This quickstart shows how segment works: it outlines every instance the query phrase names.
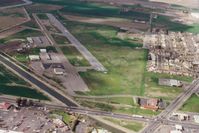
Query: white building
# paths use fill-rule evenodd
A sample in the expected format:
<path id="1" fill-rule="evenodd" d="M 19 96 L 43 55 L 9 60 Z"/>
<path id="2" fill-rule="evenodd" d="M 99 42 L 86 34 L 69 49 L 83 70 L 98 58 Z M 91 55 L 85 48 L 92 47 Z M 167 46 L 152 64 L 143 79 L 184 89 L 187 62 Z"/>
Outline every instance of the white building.
<path id="1" fill-rule="evenodd" d="M 27 41 L 32 44 L 33 43 L 33 39 L 31 37 L 27 37 Z"/>
<path id="2" fill-rule="evenodd" d="M 40 49 L 41 54 L 42 53 L 46 53 L 48 51 L 45 49 Z"/>
<path id="3" fill-rule="evenodd" d="M 40 58 L 39 55 L 29 55 L 29 59 L 32 61 L 36 61 L 41 59 Z"/>
<path id="4" fill-rule="evenodd" d="M 175 125 L 176 130 L 179 131 L 183 131 L 183 129 L 182 125 L 177 125 L 179 124 Z"/>
<path id="5" fill-rule="evenodd" d="M 174 130 L 170 131 L 170 133 L 182 133 L 182 132 L 177 130 Z"/>
<path id="6" fill-rule="evenodd" d="M 194 115 L 194 121 L 197 123 L 199 123 L 199 115 Z"/>
<path id="7" fill-rule="evenodd" d="M 0 133 L 24 133 L 22 132 L 15 131 L 7 130 L 0 129 Z"/>

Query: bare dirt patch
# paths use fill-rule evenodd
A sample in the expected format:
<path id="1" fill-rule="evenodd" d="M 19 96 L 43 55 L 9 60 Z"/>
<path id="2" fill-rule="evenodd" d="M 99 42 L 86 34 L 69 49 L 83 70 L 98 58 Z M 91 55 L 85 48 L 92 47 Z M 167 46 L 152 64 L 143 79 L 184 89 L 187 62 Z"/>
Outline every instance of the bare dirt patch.
<path id="1" fill-rule="evenodd" d="M 149 1 L 157 2 L 161 2 L 170 4 L 174 4 L 187 7 L 194 8 L 199 8 L 199 1 L 197 0 L 151 0 Z"/>
<path id="2" fill-rule="evenodd" d="M 15 9 L 11 9 L 1 10 L 0 13 L 0 30 L 6 29 L 10 27 L 12 27 L 20 23 L 22 23 L 27 20 L 25 12 L 23 8 L 13 8 Z"/>
<path id="3" fill-rule="evenodd" d="M 42 11 L 43 12 L 47 12 L 57 10 L 59 10 L 63 8 L 64 7 L 56 5 L 44 4 L 34 4 L 32 5 L 27 7 L 27 9 L 29 12 L 33 12 L 38 13 L 36 12 L 40 13 Z"/>
<path id="4" fill-rule="evenodd" d="M 7 6 L 17 4 L 24 3 L 24 1 L 20 0 L 1 0 L 0 3 L 0 7 L 5 6 Z"/>
<path id="5" fill-rule="evenodd" d="M 100 24 L 105 25 L 112 26 L 125 29 L 130 29 L 128 30 L 132 29 L 147 30 L 148 28 L 148 24 L 141 23 L 137 23 L 129 20 L 128 19 L 116 18 L 109 17 L 105 18 L 95 18 L 85 17 L 70 15 L 64 15 L 65 18 L 72 21 L 77 21 L 87 23 Z"/>
<path id="6" fill-rule="evenodd" d="M 89 1 L 102 3 L 106 3 L 120 5 L 139 5 L 137 4 L 141 5 L 145 7 L 154 8 L 154 7 L 164 9 L 169 7 L 169 4 L 165 3 L 156 2 L 152 2 L 139 0 L 86 0 Z"/>

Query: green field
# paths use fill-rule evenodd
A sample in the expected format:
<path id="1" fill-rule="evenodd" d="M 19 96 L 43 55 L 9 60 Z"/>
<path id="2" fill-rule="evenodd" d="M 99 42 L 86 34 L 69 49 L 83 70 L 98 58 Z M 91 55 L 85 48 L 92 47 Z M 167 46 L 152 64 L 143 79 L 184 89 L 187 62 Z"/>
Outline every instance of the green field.
<path id="1" fill-rule="evenodd" d="M 5 66 L 0 65 L 0 70 L 1 68 L 0 75 L 0 81 L 1 79 L 0 88 L 0 92 L 1 94 L 12 95 L 16 96 L 32 98 L 36 99 L 45 100 L 49 100 L 48 98 L 41 93 L 31 88 L 29 84 L 9 71 L 4 67 Z"/>
<path id="2" fill-rule="evenodd" d="M 116 46 L 106 46 L 106 48 L 101 47 L 103 48 L 97 48 L 100 49 L 95 51 L 97 52 L 101 51 L 97 57 L 103 64 L 108 70 L 108 73 L 106 74 L 99 72 L 94 71 L 90 71 L 85 73 L 80 73 L 80 74 L 84 79 L 89 86 L 91 90 L 92 91 L 87 94 L 94 95 L 102 95 L 121 94 L 125 94 L 140 95 L 141 91 L 141 87 L 145 65 L 145 61 L 144 63 L 145 57 L 145 51 L 143 50 L 137 50 L 129 48 L 120 48 Z M 118 56 L 118 52 L 120 53 Z"/>
<path id="3" fill-rule="evenodd" d="M 157 115 L 162 111 L 156 111 L 148 110 L 140 109 L 140 107 L 135 105 L 136 106 L 128 107 L 117 107 L 107 103 L 108 104 L 97 102 L 95 102 L 89 101 L 80 100 L 78 101 L 82 106 L 96 109 L 100 109 L 104 111 L 106 111 L 118 113 L 127 114 L 131 115 L 132 114 L 136 114 L 146 116 L 153 116 Z"/>
<path id="4" fill-rule="evenodd" d="M 136 114 L 146 116 L 154 116 L 160 113 L 162 111 L 156 111 L 140 109 L 140 107 L 135 103 L 134 102 L 132 98 L 117 97 L 115 98 L 86 98 L 88 99 L 82 98 L 75 99 L 83 106 L 90 107 L 88 108 L 100 109 L 104 111 L 108 111 L 117 113 L 130 114 Z M 117 106 L 118 105 L 120 106 Z"/>
<path id="5" fill-rule="evenodd" d="M 53 39 L 54 39 L 57 44 L 62 45 L 69 44 L 70 43 L 66 37 L 54 34 L 52 34 Z"/>
<path id="6" fill-rule="evenodd" d="M 62 119 L 64 123 L 69 124 L 71 121 L 70 115 L 66 112 L 61 110 L 55 110 L 49 113 L 54 114 L 56 114 L 62 116 Z"/>
<path id="7" fill-rule="evenodd" d="M 76 22 L 65 20 L 61 17 L 59 18 L 72 33 L 72 34 L 76 36 L 80 42 L 89 49 L 94 56 L 105 66 L 108 71 L 107 73 L 98 72 L 94 71 L 82 72 L 80 74 L 87 84 L 89 86 L 90 92 L 84 93 L 77 93 L 80 94 L 89 96 L 92 95 L 107 95 L 107 98 L 101 99 L 96 99 L 100 102 L 93 102 L 81 99 L 80 102 L 83 106 L 87 106 L 93 108 L 102 108 L 100 109 L 121 113 L 135 114 L 148 115 L 156 115 L 160 112 L 155 112 L 148 110 L 141 110 L 138 106 L 134 105 L 130 108 L 117 108 L 111 105 L 115 102 L 118 104 L 122 104 L 133 105 L 131 100 L 122 101 L 120 96 L 114 99 L 108 98 L 108 95 L 136 95 L 147 96 L 151 97 L 162 98 L 169 101 L 173 99 L 182 92 L 182 89 L 175 87 L 170 87 L 162 86 L 158 85 L 158 78 L 172 78 L 190 82 L 193 80 L 189 77 L 173 76 L 166 74 L 158 74 L 146 72 L 147 51 L 142 49 L 138 49 L 135 47 L 141 47 L 143 44 L 136 43 L 131 40 L 125 39 L 119 39 L 117 36 L 118 29 L 112 27 L 104 26 L 100 26 L 95 24 L 91 24 Z M 106 104 L 102 102 L 108 102 Z"/>
<path id="8" fill-rule="evenodd" d="M 169 17 L 163 16 L 158 16 L 157 19 L 153 19 L 153 25 L 163 25 L 167 28 L 172 31 L 188 32 L 197 33 L 199 33 L 199 24 L 195 24 L 189 25 L 182 24 L 178 22 L 171 21 Z"/>
<path id="9" fill-rule="evenodd" d="M 49 19 L 47 15 L 42 13 L 38 13 L 37 15 L 39 19 L 48 20 Z"/>
<path id="10" fill-rule="evenodd" d="M 143 127 L 143 124 L 142 123 L 130 121 L 117 119 L 106 117 L 104 119 L 109 121 L 115 124 L 123 127 L 136 132 L 140 131 Z"/>
<path id="11" fill-rule="evenodd" d="M 132 19 L 137 18 L 135 19 L 145 20 L 149 20 L 150 15 L 149 12 L 133 11 L 134 10 L 127 12 L 120 12 L 121 8 L 119 7 L 96 3 L 81 2 L 77 0 L 72 0 L 74 1 L 68 0 L 53 1 L 51 0 L 33 0 L 33 2 L 50 4 L 59 5 L 63 6 L 64 4 L 64 8 L 60 10 L 61 12 L 66 13 L 70 13 L 82 15 L 87 16 L 94 16 L 111 17 L 120 17 Z M 134 8 L 136 7 L 131 7 Z"/>
<path id="12" fill-rule="evenodd" d="M 108 98 L 109 95 L 134 95 L 152 97 L 161 98 L 170 101 L 183 91 L 182 89 L 175 87 L 158 86 L 158 78 L 173 78 L 189 82 L 193 81 L 190 77 L 172 76 L 168 74 L 160 74 L 148 72 L 146 70 L 147 57 L 148 51 L 140 48 L 143 46 L 138 41 L 127 38 L 121 39 L 116 34 L 122 30 L 113 27 L 100 25 L 77 22 L 67 20 L 60 16 L 60 14 L 72 14 L 85 16 L 109 17 L 114 17 L 130 19 L 149 20 L 149 13 L 133 11 L 127 12 L 120 12 L 121 7 L 111 6 L 101 4 L 82 2 L 75 0 L 61 0 L 57 1 L 49 0 L 33 0 L 33 2 L 60 5 L 65 7 L 58 12 L 53 12 L 56 16 L 87 49 L 103 64 L 108 71 L 105 73 L 92 70 L 85 72 L 81 72 L 80 75 L 88 85 L 90 92 L 83 93 L 77 92 L 77 94 L 90 96 L 91 95 L 107 96 L 107 98 L 100 99 L 101 103 L 79 100 L 79 101 L 83 106 L 87 106 L 93 108 L 99 108 L 107 111 L 111 111 L 120 113 L 137 114 L 156 115 L 161 112 L 154 112 L 150 110 L 143 110 L 133 103 L 133 99 L 120 97 L 114 98 Z M 75 66 L 88 66 L 89 64 L 73 46 L 68 45 L 68 40 L 60 36 L 53 35 L 53 37 L 60 47 L 67 58 Z M 195 33 L 199 33 L 199 29 L 198 24 L 190 26 L 171 21 L 170 18 L 164 16 L 160 16 L 152 21 L 154 25 L 163 25 L 172 31 L 187 31 Z M 2 42 L 14 38 L 24 38 L 28 36 L 25 34 L 37 35 L 34 31 L 23 31 L 23 32 L 2 40 Z M 132 105 L 132 107 L 126 108 L 113 106 L 110 104 L 123 104 Z M 18 55 L 18 59 L 22 61 L 26 61 L 26 58 Z M 53 27 L 46 27 L 49 30 Z M 65 46 L 60 44 L 67 44 Z M 106 104 L 101 102 L 108 102 Z"/>
<path id="13" fill-rule="evenodd" d="M 193 96 L 185 102 L 183 106 L 182 106 L 180 110 L 183 111 L 187 112 L 185 111 L 190 112 L 195 112 L 199 113 L 199 97 L 198 96 L 194 94 L 195 95 L 191 95 Z"/>
<path id="14" fill-rule="evenodd" d="M 141 95 L 149 95 L 148 92 L 156 91 L 160 93 L 157 95 L 151 95 L 154 97 L 159 97 L 167 100 L 174 97 L 182 91 L 178 88 L 167 87 L 159 86 L 157 83 L 158 77 L 167 78 L 173 78 L 191 81 L 193 79 L 188 77 L 172 76 L 168 74 L 155 74 L 146 72 L 146 63 L 147 51 L 140 49 L 135 49 L 135 47 L 143 46 L 140 44 L 134 43 L 129 40 L 124 39 L 124 40 L 118 38 L 117 35 L 118 30 L 114 28 L 105 26 L 101 26 L 92 24 L 88 24 L 76 22 L 66 21 L 65 19 L 64 23 L 67 23 L 66 27 L 91 51 L 108 70 L 107 74 L 99 72 L 93 71 L 84 72 L 80 74 L 88 85 L 91 91 L 85 95 L 109 95 L 118 94 Z M 161 93 L 167 92 L 168 96 L 163 96 Z"/>
<path id="15" fill-rule="evenodd" d="M 23 24 L 23 26 L 27 26 L 33 28 L 39 28 L 39 27 L 35 21 L 36 20 L 31 19 L 30 21 Z"/>
<path id="16" fill-rule="evenodd" d="M 130 6 L 128 5 L 123 5 L 123 7 L 127 7 L 133 10 L 131 10 L 127 12 L 121 12 L 121 7 L 99 3 L 85 2 L 81 2 L 78 0 L 72 0 L 74 1 L 68 0 L 61 0 L 57 1 L 49 0 L 33 0 L 33 2 L 40 3 L 48 4 L 59 5 L 63 6 L 64 4 L 64 8 L 58 11 L 62 13 L 86 16 L 103 17 L 111 17 L 126 18 L 131 20 L 133 19 L 140 20 L 149 21 L 150 16 L 150 12 L 152 12 L 156 10 L 158 12 L 165 12 L 162 10 L 156 9 L 144 8 L 139 5 Z M 156 25 L 161 25 L 167 27 L 169 30 L 174 31 L 185 31 L 195 33 L 199 33 L 199 28 L 198 24 L 189 25 L 181 24 L 182 23 L 172 21 L 169 17 L 165 16 L 158 16 L 158 18 L 153 20 L 153 24 Z M 142 10 L 137 11 L 136 8 L 140 8 Z"/>
<path id="17" fill-rule="evenodd" d="M 12 56 L 18 61 L 24 63 L 28 63 L 29 61 L 28 54 L 23 54 L 17 53 Z"/>
<path id="18" fill-rule="evenodd" d="M 24 30 L 20 32 L 19 32 L 16 34 L 15 34 L 3 39 L 0 39 L 0 43 L 4 43 L 8 41 L 10 41 L 16 39 L 20 39 L 24 40 L 28 37 L 40 36 L 43 34 L 41 32 L 33 30 L 27 29 L 25 30 Z"/>
<path id="19" fill-rule="evenodd" d="M 107 96 L 106 98 L 106 96 L 103 98 L 75 98 L 78 100 L 83 100 L 81 101 L 87 100 L 94 101 L 98 102 L 96 101 L 100 102 L 98 101 L 110 104 L 122 104 L 127 105 L 134 106 L 137 104 L 135 103 L 134 102 L 132 97 L 111 97 Z"/>
<path id="20" fill-rule="evenodd" d="M 176 87 L 162 86 L 158 85 L 158 79 L 161 78 L 165 78 L 174 79 L 190 82 L 194 79 L 190 77 L 176 76 L 167 74 L 163 74 L 147 72 L 145 74 L 145 84 L 144 82 L 145 90 L 145 96 L 152 97 L 162 98 L 166 100 L 170 100 L 175 98 L 179 93 L 183 92 L 183 89 L 181 88 Z"/>
<path id="21" fill-rule="evenodd" d="M 73 46 L 65 46 L 61 47 L 61 49 L 62 50 L 64 54 L 72 65 L 77 66 L 90 66 L 89 62 L 85 59 L 77 49 Z"/>

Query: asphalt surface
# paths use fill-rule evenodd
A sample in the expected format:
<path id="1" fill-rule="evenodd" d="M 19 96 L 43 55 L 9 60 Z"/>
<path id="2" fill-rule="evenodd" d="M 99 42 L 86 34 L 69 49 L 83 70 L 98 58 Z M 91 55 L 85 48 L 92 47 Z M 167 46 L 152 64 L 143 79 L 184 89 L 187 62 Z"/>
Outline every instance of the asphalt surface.
<path id="1" fill-rule="evenodd" d="M 65 105 L 70 106 L 77 107 L 77 104 L 63 96 L 48 86 L 42 82 L 40 81 L 36 78 L 31 75 L 26 71 L 22 69 L 18 66 L 12 62 L 6 59 L 4 56 L 0 55 L 0 62 L 4 63 L 5 64 L 15 71 L 19 74 L 24 78 L 26 79 L 41 89 L 54 97 L 65 104 Z"/>
<path id="2" fill-rule="evenodd" d="M 138 117 L 131 115 L 115 113 L 103 111 L 90 109 L 89 108 L 77 107 L 68 107 L 57 105 L 44 103 L 38 102 L 34 102 L 40 104 L 42 105 L 40 106 L 44 106 L 50 109 L 60 109 L 68 111 L 66 112 L 71 112 L 85 115 L 89 115 L 104 116 L 120 119 L 130 120 L 143 122 L 148 123 L 156 122 L 158 124 L 159 122 L 159 126 L 161 124 L 169 125 L 173 126 L 177 124 L 182 125 L 184 127 L 188 128 L 199 129 L 199 125 L 188 121 L 179 121 L 163 119 L 162 120 L 160 119 L 156 121 L 154 118 L 148 117 Z M 16 100 L 14 99 L 2 97 L 0 97 L 0 100 L 3 101 L 9 102 L 15 104 L 16 102 Z"/>
<path id="3" fill-rule="evenodd" d="M 64 24 L 62 24 L 51 14 L 47 14 L 47 16 L 48 16 L 51 23 L 61 31 L 66 38 L 68 38 L 68 39 L 72 44 L 72 45 L 76 47 L 79 51 L 89 62 L 94 69 L 98 71 L 107 71 L 103 65 L 86 49 L 88 48 L 85 48 L 71 33 L 62 25 Z"/>
<path id="4" fill-rule="evenodd" d="M 71 96 L 75 95 L 75 91 L 84 92 L 89 91 L 89 89 L 87 85 L 81 77 L 76 69 L 68 60 L 61 49 L 55 41 L 51 34 L 50 33 L 46 28 L 44 24 L 42 22 L 35 13 L 33 16 L 40 27 L 42 31 L 42 33 L 46 36 L 49 41 L 56 49 L 59 54 L 59 59 L 63 65 L 65 70 L 65 74 L 66 72 L 67 76 L 61 76 L 60 75 L 59 80 L 62 81 L 62 85 L 66 88 L 67 94 L 71 95 Z"/>
<path id="5" fill-rule="evenodd" d="M 160 120 L 161 121 L 165 119 L 168 119 L 171 113 L 172 113 L 181 107 L 184 103 L 184 102 L 190 98 L 192 94 L 196 92 L 199 88 L 199 79 L 195 80 L 189 87 L 189 88 L 178 96 L 177 97 L 177 98 L 173 100 L 171 104 L 168 106 L 167 107 L 160 115 L 158 115 L 157 119 L 149 124 L 149 126 L 145 128 L 142 132 L 143 133 L 150 133 L 155 131 L 161 124 Z M 182 123 L 181 122 L 182 126 L 187 126 L 187 123 L 184 124 Z M 198 127 L 199 129 L 199 124 Z"/>

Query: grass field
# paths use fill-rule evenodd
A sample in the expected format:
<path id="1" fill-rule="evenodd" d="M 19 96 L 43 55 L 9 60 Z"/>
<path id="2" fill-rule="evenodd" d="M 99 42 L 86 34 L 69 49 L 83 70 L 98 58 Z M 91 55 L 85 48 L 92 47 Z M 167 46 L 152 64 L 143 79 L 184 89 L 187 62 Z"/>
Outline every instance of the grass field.
<path id="1" fill-rule="evenodd" d="M 4 43 L 8 41 L 16 39 L 20 39 L 25 40 L 27 37 L 40 36 L 42 35 L 42 33 L 38 31 L 27 29 L 26 30 L 22 30 L 24 31 L 19 32 L 16 34 L 10 36 L 6 38 L 0 40 L 0 43 Z"/>
<path id="2" fill-rule="evenodd" d="M 140 109 L 140 108 L 135 102 L 134 104 L 133 98 L 123 97 L 116 97 L 114 98 L 92 98 L 94 99 L 89 98 L 86 100 L 85 98 L 81 98 L 75 99 L 83 106 L 89 107 L 91 108 L 100 109 L 105 111 L 109 111 L 118 113 L 131 114 L 136 114 L 146 116 L 154 116 L 160 113 L 162 111 L 153 112 L 155 111 L 150 110 L 146 110 Z"/>
<path id="3" fill-rule="evenodd" d="M 77 0 L 72 0 L 74 1 L 68 0 L 53 1 L 51 0 L 33 0 L 33 2 L 49 4 L 59 5 L 63 6 L 64 4 L 64 8 L 60 10 L 61 12 L 77 14 L 87 16 L 98 16 L 115 17 L 120 17 L 133 19 L 136 18 L 142 20 L 149 20 L 150 14 L 147 12 L 130 11 L 128 12 L 120 12 L 120 8 L 115 6 L 110 6 L 103 4 L 95 3 L 85 2 L 81 2 Z"/>
<path id="4" fill-rule="evenodd" d="M 135 47 L 142 46 L 141 44 L 136 44 L 128 40 L 124 40 L 117 38 L 116 34 L 117 34 L 118 30 L 114 28 L 105 26 L 101 26 L 94 24 L 89 24 L 67 21 L 63 21 L 66 23 L 66 27 L 93 53 L 108 70 L 108 73 L 106 74 L 100 72 L 92 71 L 81 73 L 80 74 L 88 85 L 91 91 L 86 94 L 89 95 L 109 95 L 118 94 L 141 95 L 146 95 L 146 94 L 150 96 L 149 93 L 155 90 L 160 93 L 156 95 L 150 95 L 152 96 L 159 97 L 166 99 L 172 99 L 182 91 L 178 88 L 174 88 L 159 86 L 157 82 L 158 77 L 171 78 L 179 78 L 185 80 L 192 80 L 191 78 L 185 77 L 181 77 L 177 76 L 173 77 L 167 74 L 155 74 L 146 72 L 146 63 L 147 51 L 139 49 L 135 49 Z M 161 93 L 167 92 L 168 96 L 164 96 Z M 156 80 L 150 80 L 154 78 Z"/>
<path id="5" fill-rule="evenodd" d="M 55 40 L 57 44 L 62 45 L 69 44 L 70 43 L 66 37 L 54 34 L 52 34 L 53 39 Z"/>
<path id="6" fill-rule="evenodd" d="M 145 56 L 145 51 L 143 50 L 136 50 L 129 48 L 122 48 L 111 46 L 106 46 L 106 48 L 101 48 L 100 49 L 95 51 L 101 51 L 104 53 L 100 53 L 97 57 L 98 59 L 102 60 L 102 62 L 108 70 L 108 73 L 106 74 L 100 72 L 92 71 L 84 73 L 80 73 L 80 74 L 84 79 L 89 86 L 92 91 L 88 93 L 91 95 L 102 95 L 121 94 L 125 94 L 140 95 L 141 91 L 140 89 L 143 77 L 143 72 L 145 65 L 144 61 L 145 59 L 144 54 Z M 120 53 L 118 56 L 118 52 Z"/>
<path id="7" fill-rule="evenodd" d="M 54 114 L 56 114 L 62 116 L 62 119 L 64 123 L 68 124 L 72 121 L 71 120 L 69 113 L 68 115 L 67 112 L 60 110 L 55 110 L 49 113 Z"/>
<path id="8" fill-rule="evenodd" d="M 4 67 L 5 66 L 0 65 L 0 70 L 1 68 L 0 75 L 0 81 L 1 79 L 0 86 L 0 93 L 8 95 L 11 95 L 25 97 L 31 98 L 44 100 L 48 100 L 48 98 L 41 93 L 31 88 L 30 85 L 20 78 L 13 74 Z"/>
<path id="9" fill-rule="evenodd" d="M 171 100 L 183 91 L 178 88 L 172 87 L 158 86 L 158 78 L 172 78 L 185 80 L 190 82 L 192 79 L 188 77 L 171 76 L 167 74 L 157 74 L 146 72 L 147 50 L 141 49 L 142 45 L 134 40 L 128 39 L 121 39 L 117 37 L 119 29 L 107 26 L 92 24 L 70 21 L 66 20 L 60 16 L 58 16 L 63 23 L 92 54 L 105 66 L 108 71 L 107 73 L 92 71 L 84 72 L 80 73 L 81 76 L 87 84 L 91 92 L 83 93 L 83 95 L 115 95 L 122 94 L 146 96 L 153 97 L 162 98 L 165 100 Z M 106 6 L 102 4 L 84 3 L 74 0 L 75 1 L 67 0 L 54 1 L 50 0 L 33 0 L 33 2 L 55 4 L 65 6 L 60 12 L 77 14 L 84 16 L 116 17 L 120 17 L 124 18 L 131 19 L 135 17 L 140 19 L 144 19 L 148 20 L 149 15 L 147 13 L 139 12 L 133 12 L 121 13 L 120 8 L 112 6 Z M 116 108 L 108 104 L 89 102 L 85 101 L 81 101 L 81 105 L 88 106 L 94 108 L 100 108 L 107 111 L 120 112 L 118 113 L 139 114 L 156 115 L 160 112 L 155 112 L 148 110 L 142 110 L 138 107 L 133 105 L 132 101 L 128 99 L 122 101 L 121 98 L 109 99 L 104 98 L 103 101 L 108 101 L 120 103 L 134 106 L 131 108 Z M 197 25 L 194 25 L 193 27 L 173 22 L 169 18 L 161 16 L 154 20 L 154 24 L 159 24 L 166 25 L 170 30 L 177 31 L 185 31 L 198 32 Z M 63 46 L 62 49 L 64 53 L 69 60 L 73 65 L 84 65 L 88 63 L 84 60 L 77 50 L 70 46 Z M 56 36 L 58 44 L 62 44 L 66 41 Z M 19 35 L 20 38 L 23 34 Z M 81 58 L 83 60 L 78 60 Z M 22 60 L 25 58 L 21 58 Z"/>
<path id="10" fill-rule="evenodd" d="M 30 19 L 30 21 L 23 24 L 23 26 L 27 26 L 33 28 L 39 28 L 39 27 L 36 22 L 36 21 L 32 19 L 31 21 Z"/>
<path id="11" fill-rule="evenodd" d="M 194 94 L 193 96 L 192 94 L 192 97 L 186 101 L 184 105 L 182 106 L 180 110 L 183 111 L 187 112 L 185 111 L 190 112 L 195 112 L 199 113 L 199 97 L 198 96 Z"/>
<path id="12" fill-rule="evenodd" d="M 158 18 L 153 20 L 153 24 L 155 25 L 159 24 L 157 25 L 165 25 L 165 28 L 166 26 L 169 30 L 174 31 L 189 32 L 195 33 L 199 33 L 199 24 L 195 24 L 189 25 L 182 24 L 178 22 L 175 22 L 171 21 L 169 17 L 163 16 L 158 16 Z"/>
<path id="13" fill-rule="evenodd" d="M 61 47 L 61 51 L 62 50 L 64 54 L 70 62 L 72 65 L 77 66 L 90 66 L 89 62 L 85 59 L 77 49 L 73 46 L 63 46 L 65 47 Z"/>
<path id="14" fill-rule="evenodd" d="M 136 132 L 140 131 L 143 127 L 143 123 L 136 122 L 124 120 L 117 119 L 106 117 L 104 119 L 109 121 L 115 124 L 123 127 Z"/>
<path id="15" fill-rule="evenodd" d="M 190 82 L 193 80 L 191 77 L 187 77 L 177 76 L 167 74 L 163 74 L 147 72 L 145 74 L 145 84 L 144 82 L 145 90 L 145 96 L 152 97 L 162 98 L 166 100 L 170 100 L 175 98 L 179 93 L 183 92 L 183 90 L 182 88 L 174 87 L 162 86 L 158 85 L 158 79 L 161 78 L 177 79 L 180 80 Z"/>
<path id="16" fill-rule="evenodd" d="M 161 112 L 159 111 L 155 112 L 157 111 L 148 110 L 140 109 L 140 107 L 139 106 L 127 107 L 117 107 L 107 103 L 107 104 L 97 102 L 87 101 L 79 100 L 81 101 L 78 101 L 81 105 L 87 107 L 96 109 L 100 109 L 104 111 L 108 111 L 117 113 L 128 114 L 130 115 L 135 114 L 146 116 L 154 116 L 159 114 Z"/>
<path id="17" fill-rule="evenodd" d="M 129 97 L 116 97 L 112 98 L 114 97 L 107 97 L 109 96 L 102 98 L 75 98 L 78 100 L 82 100 L 82 101 L 86 99 L 87 100 L 97 101 L 96 102 L 98 101 L 112 104 L 121 104 L 135 106 L 136 104 L 135 102 L 134 104 L 133 98 Z"/>
<path id="18" fill-rule="evenodd" d="M 193 33 L 199 34 L 199 24 L 193 24 L 192 23 L 191 28 L 190 28 L 186 31 Z"/>
<path id="19" fill-rule="evenodd" d="M 142 11 L 137 11 L 133 9 L 140 8 L 142 8 L 138 5 L 134 6 L 127 6 L 127 7 L 132 9 L 131 11 L 125 12 L 121 12 L 121 7 L 113 6 L 97 3 L 79 2 L 81 1 L 76 0 L 70 1 L 72 0 L 61 0 L 57 1 L 49 0 L 33 0 L 33 2 L 40 3 L 48 4 L 59 5 L 63 6 L 64 4 L 64 8 L 60 10 L 59 11 L 63 13 L 78 15 L 84 16 L 110 17 L 126 18 L 130 20 L 134 19 L 139 20 L 149 21 L 150 16 L 150 12 L 154 11 L 154 9 L 143 8 Z M 198 24 L 190 25 L 180 24 L 182 23 L 177 22 L 173 22 L 169 17 L 165 16 L 159 16 L 156 20 L 155 18 L 153 24 L 164 25 L 170 30 L 173 31 L 184 31 L 196 33 L 199 33 L 198 26 L 199 28 Z M 157 12 L 163 12 L 161 10 Z"/>
<path id="20" fill-rule="evenodd" d="M 49 19 L 47 15 L 42 13 L 41 15 L 40 13 L 38 14 L 37 15 L 39 19 L 48 20 Z"/>

